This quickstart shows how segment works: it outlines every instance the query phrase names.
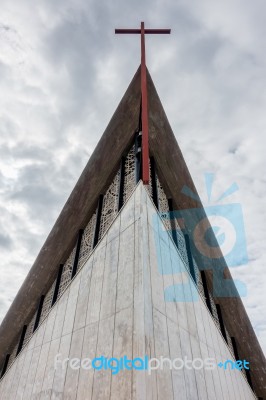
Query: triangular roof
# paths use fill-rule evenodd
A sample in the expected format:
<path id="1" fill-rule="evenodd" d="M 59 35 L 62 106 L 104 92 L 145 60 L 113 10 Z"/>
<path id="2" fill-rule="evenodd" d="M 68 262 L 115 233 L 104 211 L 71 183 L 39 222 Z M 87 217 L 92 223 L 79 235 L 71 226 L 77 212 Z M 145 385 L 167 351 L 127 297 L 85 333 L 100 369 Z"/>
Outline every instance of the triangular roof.
<path id="1" fill-rule="evenodd" d="M 30 316 L 36 308 L 41 295 L 47 291 L 56 276 L 58 265 L 65 261 L 75 243 L 79 229 L 84 228 L 92 214 L 100 194 L 104 193 L 111 181 L 119 165 L 121 158 L 132 142 L 139 123 L 141 101 L 140 72 L 139 68 L 115 112 L 64 207 L 39 254 L 0 327 L 0 365 L 3 361 L 4 355 L 10 350 L 16 339 L 17 333 L 22 329 L 26 318 Z M 181 193 L 184 184 L 197 193 L 188 169 L 169 123 L 150 75 L 147 70 L 149 122 L 149 141 L 150 155 L 154 157 L 161 182 L 168 197 L 172 198 L 175 209 L 191 209 L 198 208 L 200 214 L 204 215 L 204 209 L 194 200 Z M 256 387 L 263 391 L 266 385 L 266 365 L 264 356 L 240 298 L 236 297 L 231 297 L 217 299 L 224 311 L 224 318 L 232 336 L 237 337 L 240 347 L 241 357 L 251 361 L 254 373 L 252 377 Z M 217 267 L 224 272 L 226 278 L 231 279 L 231 275 L 223 260 Z M 207 274 L 208 285 L 212 288 L 212 274 L 210 270 Z M 194 214 L 191 212 L 191 228 L 193 224 Z"/>

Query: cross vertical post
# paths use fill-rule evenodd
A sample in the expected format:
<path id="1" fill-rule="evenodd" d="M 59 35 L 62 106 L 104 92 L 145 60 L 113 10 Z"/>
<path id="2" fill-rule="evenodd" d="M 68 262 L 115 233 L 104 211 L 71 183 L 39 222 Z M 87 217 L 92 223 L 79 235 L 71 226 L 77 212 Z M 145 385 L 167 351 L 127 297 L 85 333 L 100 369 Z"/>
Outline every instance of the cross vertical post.
<path id="1" fill-rule="evenodd" d="M 141 108 L 142 130 L 142 179 L 144 184 L 147 185 L 149 184 L 149 139 L 148 132 L 149 134 L 148 119 L 148 104 L 147 81 L 146 65 L 145 48 L 145 34 L 170 34 L 172 30 L 168 29 L 145 29 L 144 22 L 141 22 L 141 29 L 115 29 L 116 34 L 141 34 Z"/>
<path id="2" fill-rule="evenodd" d="M 144 22 L 141 22 L 141 87 L 142 105 L 141 109 L 142 115 L 142 179 L 144 184 L 147 185 L 149 184 L 149 156 L 148 127 L 148 110 L 147 87 L 146 65 L 145 48 L 145 33 Z"/>

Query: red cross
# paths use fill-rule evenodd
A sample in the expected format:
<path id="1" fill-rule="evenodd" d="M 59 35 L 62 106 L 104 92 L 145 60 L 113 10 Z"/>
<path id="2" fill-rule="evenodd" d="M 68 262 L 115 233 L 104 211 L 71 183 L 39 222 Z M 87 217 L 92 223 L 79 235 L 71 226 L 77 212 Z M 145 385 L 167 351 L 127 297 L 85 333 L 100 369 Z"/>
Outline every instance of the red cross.
<path id="1" fill-rule="evenodd" d="M 141 22 L 141 29 L 115 29 L 116 34 L 141 34 L 141 84 L 142 106 L 142 180 L 145 185 L 149 184 L 149 152 L 148 129 L 148 110 L 147 87 L 146 68 L 145 45 L 145 34 L 170 34 L 172 30 L 168 29 L 144 29 L 144 22 Z"/>

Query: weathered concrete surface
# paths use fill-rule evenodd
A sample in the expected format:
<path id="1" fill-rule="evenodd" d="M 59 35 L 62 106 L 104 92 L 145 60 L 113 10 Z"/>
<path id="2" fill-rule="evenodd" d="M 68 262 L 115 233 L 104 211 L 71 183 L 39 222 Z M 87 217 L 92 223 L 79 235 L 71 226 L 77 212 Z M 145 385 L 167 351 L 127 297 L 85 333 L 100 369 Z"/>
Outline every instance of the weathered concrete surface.
<path id="1" fill-rule="evenodd" d="M 255 397 L 241 372 L 237 370 L 224 370 L 217 367 L 213 370 L 189 368 L 171 369 L 165 364 L 163 368 L 151 372 L 125 369 L 114 375 L 110 370 L 74 369 L 67 363 L 57 363 L 55 369 L 55 357 L 59 353 L 59 360 L 76 358 L 80 359 L 97 357 L 120 358 L 125 356 L 129 359 L 149 357 L 190 360 L 210 358 L 218 363 L 232 357 L 203 300 L 198 296 L 193 297 L 193 301 L 165 301 L 165 293 L 180 294 L 188 300 L 189 294 L 198 293 L 169 234 L 165 229 L 141 182 L 125 206 L 88 260 L 25 347 L 0 383 L 0 400 L 62 399 L 67 400 L 105 400 L 110 399 L 129 400 L 207 400 L 253 400 Z M 176 365 L 180 367 L 180 360 Z"/>
<path id="2" fill-rule="evenodd" d="M 6 353 L 11 349 L 17 333 L 36 308 L 40 296 L 48 288 L 55 276 L 59 263 L 64 262 L 74 244 L 79 229 L 84 227 L 93 210 L 99 195 L 107 186 L 114 172 L 125 149 L 130 145 L 139 120 L 140 94 L 140 70 L 138 70 L 99 143 L 61 213 L 25 281 L 8 312 L 0 328 L 0 366 Z M 183 157 L 168 121 L 152 81 L 148 72 L 149 120 L 149 134 L 150 150 L 155 159 L 164 188 L 168 188 L 168 196 L 174 199 L 174 204 L 177 209 L 188 209 L 199 208 L 198 218 L 204 214 L 204 210 L 200 209 L 198 203 L 180 193 L 182 188 L 185 184 L 197 193 Z M 257 394 L 266 398 L 266 364 L 264 356 L 240 298 L 221 298 L 216 300 L 221 305 L 225 321 L 231 336 L 235 337 L 240 348 L 240 357 L 251 361 L 252 379 Z M 216 270 L 224 271 L 225 278 L 231 279 L 231 275 L 225 264 L 222 262 L 216 265 Z M 209 270 L 207 276 L 209 287 L 212 288 L 212 266 L 210 261 Z M 191 227 L 196 213 L 191 212 Z M 198 266 L 202 261 L 197 259 Z M 205 270 L 209 266 L 204 264 Z"/>

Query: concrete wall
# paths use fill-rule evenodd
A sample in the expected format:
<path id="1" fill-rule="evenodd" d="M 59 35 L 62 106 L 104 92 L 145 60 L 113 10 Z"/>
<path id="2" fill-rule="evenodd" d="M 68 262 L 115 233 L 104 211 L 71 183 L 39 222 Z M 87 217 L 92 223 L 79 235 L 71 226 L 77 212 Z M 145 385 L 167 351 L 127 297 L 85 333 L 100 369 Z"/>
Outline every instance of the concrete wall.
<path id="1" fill-rule="evenodd" d="M 161 370 L 153 371 L 150 376 L 147 372 L 124 370 L 113 376 L 110 370 L 101 371 L 65 368 L 60 363 L 55 370 L 54 361 L 56 354 L 61 354 L 60 358 L 91 358 L 102 356 L 119 358 L 126 355 L 130 358 L 147 356 L 152 357 L 186 358 L 214 358 L 217 363 L 233 358 L 210 314 L 203 300 L 198 296 L 191 278 L 183 265 L 180 257 L 171 239 L 161 223 L 142 183 L 140 183 L 132 196 L 97 247 L 86 264 L 74 279 L 0 382 L 0 400 L 29 399 L 139 399 L 186 400 L 207 399 L 212 400 L 251 399 L 255 397 L 241 371 L 233 370 L 224 370 L 217 367 L 213 370 L 198 369 Z M 192 295 L 196 295 L 195 301 L 180 301 L 180 296 L 190 300 Z M 177 301 L 165 301 L 165 292 L 168 299 Z"/>

